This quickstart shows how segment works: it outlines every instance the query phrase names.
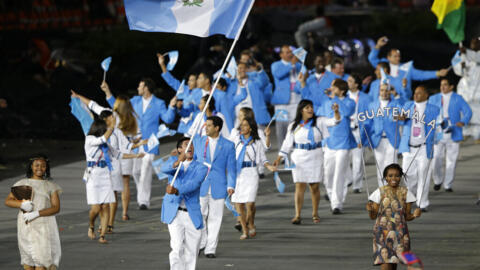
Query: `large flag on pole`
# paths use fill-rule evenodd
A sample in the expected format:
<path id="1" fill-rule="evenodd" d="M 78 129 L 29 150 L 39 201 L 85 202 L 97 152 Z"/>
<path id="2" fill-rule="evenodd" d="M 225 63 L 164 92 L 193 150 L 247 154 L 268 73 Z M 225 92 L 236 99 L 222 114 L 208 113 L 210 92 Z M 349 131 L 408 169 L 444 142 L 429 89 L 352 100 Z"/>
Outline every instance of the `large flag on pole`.
<path id="1" fill-rule="evenodd" d="M 463 0 L 435 0 L 430 10 L 437 16 L 438 20 L 437 29 L 444 29 L 444 30 L 449 38 L 453 43 L 458 43 L 464 40 L 464 31 L 466 18 L 466 14 L 465 5 Z"/>
<path id="2" fill-rule="evenodd" d="M 255 0 L 124 0 L 126 14 L 130 29 L 148 32 L 166 32 L 187 34 L 201 37 L 205 37 L 217 34 L 222 34 L 229 38 L 233 39 L 241 28 L 245 18 L 248 14 L 251 3 Z"/>

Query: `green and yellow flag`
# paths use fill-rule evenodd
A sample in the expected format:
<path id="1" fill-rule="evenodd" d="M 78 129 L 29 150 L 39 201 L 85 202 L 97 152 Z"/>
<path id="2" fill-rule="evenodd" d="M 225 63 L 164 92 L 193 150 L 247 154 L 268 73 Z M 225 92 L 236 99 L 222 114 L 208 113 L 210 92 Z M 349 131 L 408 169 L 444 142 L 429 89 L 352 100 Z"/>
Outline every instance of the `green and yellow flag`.
<path id="1" fill-rule="evenodd" d="M 464 34 L 465 22 L 466 18 L 465 5 L 463 0 L 435 0 L 430 10 L 437 16 L 438 20 L 437 29 L 443 29 L 453 43 L 458 43 L 464 40 Z"/>

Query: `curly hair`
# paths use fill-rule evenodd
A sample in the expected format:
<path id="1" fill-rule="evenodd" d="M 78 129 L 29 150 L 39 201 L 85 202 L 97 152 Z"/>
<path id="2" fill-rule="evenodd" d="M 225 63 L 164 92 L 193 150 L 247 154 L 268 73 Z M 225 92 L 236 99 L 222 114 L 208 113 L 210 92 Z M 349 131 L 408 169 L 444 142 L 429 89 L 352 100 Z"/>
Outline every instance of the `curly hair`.
<path id="1" fill-rule="evenodd" d="M 404 174 L 402 169 L 400 165 L 396 163 L 393 163 L 385 167 L 384 171 L 383 172 L 383 177 L 385 180 L 388 172 L 388 170 L 393 169 L 398 171 L 400 175 L 401 178 Z"/>
<path id="2" fill-rule="evenodd" d="M 44 154 L 38 153 L 40 154 L 35 155 L 28 160 L 26 167 L 26 176 L 27 178 L 31 178 L 33 175 L 33 173 L 32 166 L 35 160 L 44 160 L 46 163 L 46 169 L 44 177 L 44 179 L 46 179 L 50 178 L 50 165 L 48 157 Z"/>

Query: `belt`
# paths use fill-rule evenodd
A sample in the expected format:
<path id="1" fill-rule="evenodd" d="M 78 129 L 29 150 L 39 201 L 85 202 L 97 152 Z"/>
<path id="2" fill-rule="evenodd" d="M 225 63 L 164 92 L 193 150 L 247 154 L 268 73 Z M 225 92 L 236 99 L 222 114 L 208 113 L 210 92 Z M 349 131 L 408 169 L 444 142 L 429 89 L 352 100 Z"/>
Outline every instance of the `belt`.
<path id="1" fill-rule="evenodd" d="M 186 212 L 188 212 L 187 208 L 179 207 L 178 206 L 178 210 Z"/>
<path id="2" fill-rule="evenodd" d="M 426 144 L 424 142 L 423 144 L 415 145 L 413 145 L 409 144 L 409 147 L 418 148 Z"/>
<path id="3" fill-rule="evenodd" d="M 88 161 L 87 163 L 87 167 L 94 167 L 96 166 L 102 168 L 107 167 L 107 164 L 105 160 L 100 160 L 98 163 L 94 161 Z"/>
<path id="4" fill-rule="evenodd" d="M 357 125 L 353 127 L 351 127 L 351 130 L 355 130 L 359 128 L 359 126 Z"/>
<path id="5" fill-rule="evenodd" d="M 316 142 L 318 143 L 310 144 L 302 144 L 294 143 L 294 148 L 299 149 L 309 150 L 313 150 L 321 147 L 321 142 Z"/>
<path id="6" fill-rule="evenodd" d="M 242 163 L 242 168 L 249 167 L 256 167 L 257 165 L 255 161 L 245 161 L 243 162 Z"/>
<path id="7" fill-rule="evenodd" d="M 387 138 L 387 136 L 386 135 L 382 135 L 381 138 Z"/>

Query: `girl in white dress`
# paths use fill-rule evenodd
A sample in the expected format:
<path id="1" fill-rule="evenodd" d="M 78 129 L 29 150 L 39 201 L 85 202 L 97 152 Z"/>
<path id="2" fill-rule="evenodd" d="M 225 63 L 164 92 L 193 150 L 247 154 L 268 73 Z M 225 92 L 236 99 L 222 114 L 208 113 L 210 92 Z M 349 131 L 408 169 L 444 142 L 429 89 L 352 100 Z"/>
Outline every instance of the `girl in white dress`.
<path id="1" fill-rule="evenodd" d="M 147 140 L 140 140 L 136 143 L 133 143 L 133 136 L 137 135 L 138 128 L 134 110 L 127 96 L 120 96 L 116 98 L 113 110 L 113 114 L 116 120 L 116 124 L 113 133 L 108 142 L 111 147 L 124 154 L 131 154 L 132 150 L 147 143 Z M 123 213 L 122 220 L 129 220 L 127 212 L 130 199 L 129 179 L 132 174 L 133 163 L 133 159 L 120 159 L 112 158 L 112 163 L 113 171 L 111 172 L 112 178 L 112 183 L 115 196 L 115 202 L 110 204 L 110 209 L 109 220 L 107 228 L 107 233 L 113 233 L 113 228 L 117 207 L 117 193 L 121 191 Z M 91 110 L 102 119 L 106 120 L 100 116 L 103 111 L 112 111 L 110 108 L 102 107 L 94 101 L 76 93 L 72 90 L 72 97 L 77 97 Z"/>
<path id="2" fill-rule="evenodd" d="M 101 227 L 99 243 L 106 243 L 105 236 L 109 219 L 109 204 L 115 202 L 115 195 L 113 189 L 112 173 L 113 169 L 112 159 L 125 158 L 138 158 L 143 157 L 144 153 L 138 154 L 122 154 L 106 142 L 113 135 L 116 120 L 111 111 L 102 111 L 101 116 L 106 120 L 100 119 L 95 119 L 85 140 L 85 151 L 87 159 L 87 168 L 84 180 L 86 181 L 87 203 L 92 206 L 89 215 L 89 226 L 88 235 L 91 239 L 95 239 L 94 224 L 97 216 L 100 214 Z"/>
<path id="3" fill-rule="evenodd" d="M 32 187 L 33 193 L 31 200 L 17 200 L 12 192 L 8 195 L 5 201 L 6 206 L 13 208 L 19 208 L 19 212 L 17 218 L 18 242 L 23 268 L 28 270 L 39 269 L 57 269 L 61 258 L 61 248 L 59 234 L 55 216 L 60 211 L 60 204 L 59 195 L 62 190 L 58 185 L 48 180 L 50 176 L 50 171 L 48 159 L 42 154 L 30 159 L 27 168 L 27 178 L 16 182 L 13 186 L 28 186 Z"/>
<path id="4" fill-rule="evenodd" d="M 216 116 L 220 117 L 225 124 L 225 116 L 221 113 L 216 111 L 215 104 L 215 100 L 213 96 L 202 118 L 202 112 L 209 97 L 209 95 L 204 95 L 201 99 L 198 107 L 200 111 L 196 116 L 194 121 L 192 125 L 188 131 L 185 135 L 187 137 L 192 137 L 195 133 L 201 136 L 205 136 L 206 134 L 205 128 L 206 122 L 207 117 Z M 229 129 L 228 129 L 227 125 L 223 125 L 222 129 L 220 131 L 220 135 L 222 135 L 225 139 L 229 139 L 230 135 Z"/>
<path id="5" fill-rule="evenodd" d="M 273 166 L 277 166 L 283 158 L 287 157 L 291 153 L 291 159 L 296 166 L 292 171 L 293 180 L 295 184 L 295 217 L 291 220 L 292 224 L 297 225 L 301 223 L 301 211 L 304 200 L 304 194 L 308 183 L 312 199 L 312 218 L 314 223 L 319 223 L 318 208 L 320 197 L 319 183 L 323 180 L 323 153 L 321 141 L 328 136 L 327 126 L 334 125 L 340 121 L 340 116 L 337 103 L 332 108 L 335 113 L 334 118 L 329 119 L 322 117 L 316 118 L 313 111 L 313 103 L 309 100 L 301 100 L 297 108 L 296 116 L 293 122 L 289 124 L 287 133 L 279 154 Z"/>
<path id="6" fill-rule="evenodd" d="M 240 125 L 240 134 L 234 140 L 236 150 L 237 170 L 237 175 L 235 192 L 232 196 L 232 202 L 236 203 L 236 208 L 240 215 L 240 221 L 242 228 L 241 240 L 245 239 L 249 236 L 253 238 L 256 234 L 254 222 L 254 204 L 257 193 L 259 181 L 259 174 L 257 168 L 258 164 L 265 164 L 263 165 L 273 172 L 276 169 L 267 161 L 265 154 L 265 149 L 258 135 L 258 130 L 256 122 L 253 118 L 245 118 Z M 245 212 L 245 203 L 247 207 Z"/>
<path id="7" fill-rule="evenodd" d="M 270 137 L 271 131 L 269 127 L 264 129 L 266 130 L 258 129 L 258 134 L 261 141 L 266 151 L 270 150 L 271 144 Z M 255 119 L 254 113 L 252 109 L 247 107 L 242 107 L 237 114 L 237 118 L 236 123 L 240 123 L 247 118 Z M 230 135 L 230 139 L 233 143 L 240 134 L 240 124 L 234 128 L 231 131 Z M 261 163 L 256 165 L 259 173 L 259 177 L 262 178 L 264 177 L 264 167 Z M 237 217 L 237 222 L 234 227 L 236 229 L 241 232 L 242 231 L 241 220 L 241 216 Z M 253 217 L 256 211 L 255 202 L 252 203 L 253 211 Z"/>

